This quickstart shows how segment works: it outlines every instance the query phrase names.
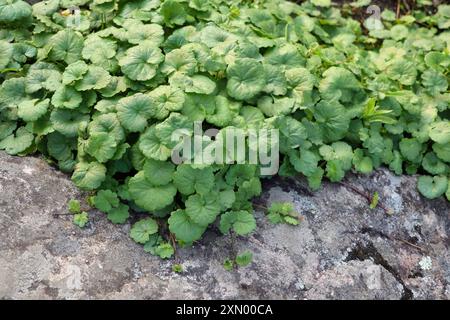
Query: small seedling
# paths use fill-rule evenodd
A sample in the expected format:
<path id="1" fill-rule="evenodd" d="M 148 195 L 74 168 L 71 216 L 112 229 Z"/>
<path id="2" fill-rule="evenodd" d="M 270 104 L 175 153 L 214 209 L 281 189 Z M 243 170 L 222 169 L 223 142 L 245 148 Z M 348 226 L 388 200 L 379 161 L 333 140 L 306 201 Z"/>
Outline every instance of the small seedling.
<path id="1" fill-rule="evenodd" d="M 245 251 L 240 254 L 237 255 L 235 259 L 228 258 L 224 261 L 223 266 L 225 270 L 229 271 L 233 270 L 234 267 L 245 267 L 249 265 L 252 261 L 253 259 L 253 254 L 249 251 Z"/>
<path id="2" fill-rule="evenodd" d="M 375 209 L 377 207 L 379 200 L 379 193 L 377 192 L 375 192 L 371 199 L 370 207 L 371 209 Z"/>
<path id="3" fill-rule="evenodd" d="M 267 211 L 267 217 L 269 221 L 275 224 L 280 223 L 284 223 L 294 225 L 299 225 L 299 217 L 298 213 L 294 209 L 293 204 L 288 202 L 273 202 Z"/>
<path id="4" fill-rule="evenodd" d="M 79 200 L 71 199 L 68 203 L 68 211 L 73 214 L 76 214 L 81 212 L 81 205 Z"/>
<path id="5" fill-rule="evenodd" d="M 182 273 L 184 270 L 182 265 L 180 264 L 174 264 L 172 267 L 172 271 L 176 273 Z"/>
<path id="6" fill-rule="evenodd" d="M 74 213 L 73 219 L 73 223 L 81 228 L 84 228 L 89 221 L 88 213 L 83 211 L 83 212 L 75 214 Z"/>
<path id="7" fill-rule="evenodd" d="M 252 262 L 253 258 L 253 254 L 249 251 L 246 251 L 238 255 L 237 256 L 235 260 L 237 265 L 241 267 L 243 267 L 247 266 Z"/>
<path id="8" fill-rule="evenodd" d="M 229 271 L 233 270 L 234 266 L 234 261 L 228 258 L 224 261 L 223 266 L 225 270 Z"/>

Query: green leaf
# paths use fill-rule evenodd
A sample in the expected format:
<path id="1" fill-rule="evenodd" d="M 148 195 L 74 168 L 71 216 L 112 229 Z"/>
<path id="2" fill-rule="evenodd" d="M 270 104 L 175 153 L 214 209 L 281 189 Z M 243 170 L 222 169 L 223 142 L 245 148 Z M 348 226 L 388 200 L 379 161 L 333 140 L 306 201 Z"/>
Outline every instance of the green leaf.
<path id="1" fill-rule="evenodd" d="M 201 31 L 200 38 L 201 38 L 201 42 L 205 44 L 209 47 L 212 48 L 224 43 L 228 40 L 232 40 L 236 37 L 231 33 L 226 31 L 213 24 L 204 27 Z"/>
<path id="2" fill-rule="evenodd" d="M 127 41 L 132 44 L 139 44 L 145 42 L 150 43 L 156 46 L 160 46 L 164 39 L 164 31 L 161 25 L 157 24 L 144 24 L 139 21 L 133 19 L 129 19 L 124 22 L 123 26 L 126 30 L 126 34 L 125 32 L 123 41 Z"/>
<path id="3" fill-rule="evenodd" d="M 227 70 L 227 75 L 228 79 L 227 86 L 227 91 L 230 96 L 238 100 L 247 100 L 253 98 L 263 90 L 266 84 L 266 77 L 264 67 L 257 60 L 249 58 L 237 59 L 234 64 L 230 65 Z"/>
<path id="4" fill-rule="evenodd" d="M 6 24 L 25 19 L 30 18 L 32 13 L 32 9 L 30 5 L 24 1 L 18 0 L 4 0 L 0 2 L 0 23 L 6 23 Z"/>
<path id="5" fill-rule="evenodd" d="M 8 65 L 12 57 L 13 53 L 13 47 L 9 42 L 2 40 L 0 40 L 0 70 L 6 68 Z"/>
<path id="6" fill-rule="evenodd" d="M 145 176 L 148 181 L 156 186 L 162 185 L 166 185 L 172 181 L 174 170 L 175 172 L 175 167 L 172 163 L 160 161 L 152 159 L 147 159 L 145 163 L 143 168 Z"/>
<path id="7" fill-rule="evenodd" d="M 283 218 L 284 222 L 286 222 L 288 224 L 293 225 L 295 226 L 299 224 L 299 220 L 296 218 L 289 216 L 284 216 Z"/>
<path id="8" fill-rule="evenodd" d="M 395 21 L 396 19 L 396 13 L 393 11 L 388 9 L 384 9 L 381 15 L 382 19 L 386 21 Z M 363 0 L 360 0 L 357 2 L 361 1 L 365 1 Z"/>
<path id="9" fill-rule="evenodd" d="M 440 144 L 434 143 L 432 149 L 433 147 L 433 150 L 440 159 L 447 162 L 450 162 L 450 143 L 442 144 Z"/>
<path id="10" fill-rule="evenodd" d="M 117 114 L 120 121 L 123 126 L 128 130 L 132 132 L 142 132 L 146 128 L 148 120 L 155 115 L 155 106 L 152 100 L 149 96 L 139 93 L 120 99 L 117 105 Z"/>
<path id="11" fill-rule="evenodd" d="M 247 127 L 250 128 L 260 128 L 263 124 L 265 119 L 264 114 L 257 108 L 248 106 L 246 107 L 242 107 L 240 110 L 240 114 L 245 122 Z"/>
<path id="12" fill-rule="evenodd" d="M 158 232 L 158 225 L 154 219 L 150 218 L 146 218 L 139 221 L 135 223 L 132 227 L 130 231 L 130 235 L 133 240 L 138 243 L 144 244 L 149 241 L 151 235 L 152 235 Z"/>
<path id="13" fill-rule="evenodd" d="M 354 152 L 352 161 L 354 166 L 357 171 L 366 174 L 371 173 L 373 170 L 373 163 L 371 158 L 367 156 L 364 155 L 364 151 L 361 149 L 356 149 Z"/>
<path id="14" fill-rule="evenodd" d="M 268 209 L 268 213 L 276 213 L 282 215 L 289 215 L 294 210 L 293 208 L 293 204 L 289 202 L 273 202 L 269 208 Z"/>
<path id="15" fill-rule="evenodd" d="M 124 130 L 123 130 L 116 114 L 112 113 L 108 113 L 106 114 L 102 114 L 98 116 L 92 121 L 88 124 L 88 130 L 89 134 L 100 133 L 105 133 L 112 136 L 116 140 L 114 141 L 120 142 L 124 140 L 125 136 Z"/>
<path id="16" fill-rule="evenodd" d="M 174 264 L 172 267 L 172 271 L 176 273 L 182 273 L 183 271 L 184 270 L 182 265 L 180 264 Z"/>
<path id="17" fill-rule="evenodd" d="M 256 165 L 237 164 L 229 167 L 227 173 L 225 177 L 227 184 L 233 186 L 235 185 L 240 186 L 246 181 L 248 181 L 257 176 L 258 176 L 257 167 Z"/>
<path id="18" fill-rule="evenodd" d="M 296 46 L 292 44 L 285 44 L 283 45 L 277 46 L 273 48 L 267 53 L 265 55 L 265 59 L 268 64 L 275 66 L 282 69 L 289 69 L 297 67 L 303 67 L 305 64 L 305 59 L 299 52 Z"/>
<path id="19" fill-rule="evenodd" d="M 85 39 L 84 46 L 82 50 L 82 57 L 87 60 L 91 60 L 95 64 L 102 64 L 102 62 L 111 59 L 115 56 L 117 47 L 116 42 L 111 40 L 99 37 L 97 34 L 91 34 Z"/>
<path id="20" fill-rule="evenodd" d="M 263 92 L 269 93 L 280 96 L 285 95 L 287 91 L 287 87 L 286 78 L 284 74 L 280 68 L 276 66 L 272 65 L 265 65 L 264 68 L 266 72 L 266 85 Z"/>
<path id="21" fill-rule="evenodd" d="M 79 227 L 82 228 L 84 228 L 89 221 L 88 213 L 86 212 L 82 212 L 80 213 L 74 214 L 73 219 L 73 223 Z"/>
<path id="22" fill-rule="evenodd" d="M 173 256 L 174 252 L 174 249 L 171 244 L 167 243 L 162 243 L 155 248 L 155 254 L 161 258 L 163 259 L 167 259 Z"/>
<path id="23" fill-rule="evenodd" d="M 118 224 L 122 224 L 126 222 L 130 215 L 129 214 L 129 208 L 127 205 L 120 203 L 117 207 L 110 209 L 107 215 L 108 220 L 109 220 L 113 223 Z"/>
<path id="24" fill-rule="evenodd" d="M 340 161 L 336 160 L 332 160 L 327 162 L 326 169 L 326 175 L 332 182 L 336 182 L 340 181 L 344 178 L 345 172 Z"/>
<path id="25" fill-rule="evenodd" d="M 234 232 L 239 235 L 246 235 L 252 232 L 256 227 L 256 221 L 253 215 L 247 211 L 240 210 L 242 211 L 230 211 L 221 215 L 220 224 L 220 230 L 223 234 L 227 234 L 231 228 Z"/>
<path id="26" fill-rule="evenodd" d="M 392 27 L 390 31 L 391 33 L 391 37 L 396 40 L 398 41 L 407 37 L 408 35 L 408 28 L 405 26 L 400 24 Z"/>
<path id="27" fill-rule="evenodd" d="M 314 111 L 314 117 L 319 125 L 323 133 L 324 137 L 327 141 L 337 141 L 343 138 L 347 132 L 349 125 L 349 119 L 346 114 L 345 110 L 342 105 L 334 101 L 321 101 L 315 106 Z"/>
<path id="28" fill-rule="evenodd" d="M 223 266 L 226 271 L 230 271 L 233 270 L 234 266 L 234 264 L 233 260 L 229 259 L 226 259 L 223 264 Z"/>
<path id="29" fill-rule="evenodd" d="M 369 209 L 373 209 L 377 207 L 379 200 L 379 193 L 377 192 L 375 192 L 371 199 L 371 202 L 369 207 L 371 208 Z"/>
<path id="30" fill-rule="evenodd" d="M 208 1 L 206 0 L 191 0 L 189 3 L 189 7 L 194 9 L 198 11 L 209 11 L 210 9 L 210 5 Z"/>
<path id="31" fill-rule="evenodd" d="M 172 203 L 177 192 L 176 187 L 171 184 L 167 184 L 163 186 L 157 186 L 153 184 L 145 177 L 145 173 L 143 171 L 139 171 L 135 176 L 130 179 L 128 183 L 129 191 L 131 196 L 138 206 L 139 206 L 143 209 L 151 212 L 152 211 L 162 209 Z"/>
<path id="32" fill-rule="evenodd" d="M 33 15 L 36 16 L 47 16 L 51 15 L 57 11 L 59 7 L 59 0 L 46 0 L 48 1 L 43 1 L 33 4 L 32 9 Z"/>
<path id="33" fill-rule="evenodd" d="M 195 73 L 197 66 L 197 61 L 194 52 L 183 47 L 184 48 L 172 50 L 165 56 L 165 60 L 162 66 L 161 71 L 166 74 L 170 75 L 174 73 L 188 75 L 192 75 Z"/>
<path id="34" fill-rule="evenodd" d="M 288 84 L 293 88 L 293 95 L 297 101 L 297 103 L 302 104 L 307 101 L 312 92 L 312 90 L 317 80 L 315 76 L 306 68 L 299 67 L 297 68 L 292 68 L 286 71 L 285 73 Z"/>
<path id="35" fill-rule="evenodd" d="M 194 75 L 186 79 L 187 82 L 181 87 L 183 88 L 185 92 L 191 93 L 204 94 L 206 95 L 211 94 L 215 91 L 216 87 L 216 83 L 208 77 L 201 75 Z"/>
<path id="36" fill-rule="evenodd" d="M 169 226 L 169 230 L 174 233 L 177 239 L 178 240 L 188 244 L 200 239 L 204 232 L 206 228 L 205 226 L 201 226 L 192 221 L 189 217 L 184 210 L 178 210 L 173 212 L 168 220 Z"/>
<path id="37" fill-rule="evenodd" d="M 285 139 L 285 143 L 280 144 L 282 148 L 296 148 L 302 145 L 308 137 L 306 129 L 304 125 L 300 122 L 292 117 L 287 116 L 285 117 L 281 117 L 276 120 L 275 125 L 280 131 L 281 137 Z"/>
<path id="38" fill-rule="evenodd" d="M 412 138 L 405 138 L 400 141 L 399 145 L 402 156 L 406 158 L 408 160 L 412 162 L 417 162 L 421 161 L 421 156 L 423 148 L 421 143 L 416 139 Z"/>
<path id="39" fill-rule="evenodd" d="M 298 213 L 295 212 L 293 204 L 289 202 L 273 202 L 267 211 L 267 217 L 269 221 L 275 224 L 284 222 L 285 223 L 293 225 L 299 225 L 299 220 Z"/>
<path id="40" fill-rule="evenodd" d="M 26 79 L 26 92 L 30 94 L 38 91 L 42 89 L 45 89 L 49 91 L 54 91 L 61 86 L 60 81 L 61 83 L 61 75 L 59 71 L 51 69 L 31 69 L 28 73 Z"/>
<path id="41" fill-rule="evenodd" d="M 210 194 L 205 195 L 201 196 L 201 195 L 196 194 L 189 196 L 185 203 L 186 207 L 185 211 L 192 221 L 197 224 L 201 226 L 206 226 L 214 222 L 219 214 L 221 207 L 218 201 L 216 195 Z"/>
<path id="42" fill-rule="evenodd" d="M 79 91 L 96 90 L 102 89 L 108 86 L 109 82 L 111 81 L 111 77 L 109 73 L 101 67 L 92 65 L 88 67 L 87 73 L 84 74 L 82 79 L 75 82 L 75 89 Z"/>
<path id="43" fill-rule="evenodd" d="M 89 119 L 89 115 L 82 114 L 72 110 L 62 109 L 54 109 L 50 115 L 50 119 L 52 123 L 55 130 L 68 137 L 74 137 L 78 135 L 78 131 L 80 127 L 84 127 L 87 123 Z"/>
<path id="44" fill-rule="evenodd" d="M 187 76 L 181 73 L 177 73 L 169 78 L 169 82 L 171 86 L 178 88 L 188 93 L 206 94 L 205 95 L 211 94 L 215 91 L 216 87 L 216 83 L 208 77 L 203 75 L 199 75 Z"/>
<path id="45" fill-rule="evenodd" d="M 91 135 L 87 141 L 86 146 L 86 152 L 95 158 L 98 162 L 103 163 L 113 158 L 116 152 L 117 148 L 117 143 L 114 137 L 108 133 L 100 132 L 96 132 Z"/>
<path id="46" fill-rule="evenodd" d="M 332 146 L 324 145 L 319 148 L 319 152 L 324 159 L 324 160 L 329 161 L 335 160 L 340 162 L 340 165 L 343 170 L 349 170 L 352 164 L 353 152 L 351 146 L 344 142 L 340 141 L 339 142 L 335 142 L 330 145 Z"/>
<path id="47" fill-rule="evenodd" d="M 117 77 L 113 76 L 107 86 L 99 90 L 99 91 L 103 97 L 108 97 L 106 98 L 112 97 L 127 90 L 127 86 L 126 82 L 125 77 Z"/>
<path id="48" fill-rule="evenodd" d="M 311 176 L 316 170 L 320 157 L 316 153 L 306 149 L 300 149 L 300 155 L 298 155 L 298 151 L 296 150 L 289 153 L 289 161 L 294 167 L 296 171 L 300 172 L 306 176 Z"/>
<path id="49" fill-rule="evenodd" d="M 158 245 L 163 241 L 162 237 L 157 233 L 150 235 L 149 239 L 144 245 L 144 251 L 153 255 L 155 255 L 155 250 Z"/>
<path id="50" fill-rule="evenodd" d="M 156 71 L 159 64 L 164 60 L 164 56 L 159 48 L 148 42 L 145 42 L 137 46 L 132 47 L 126 51 L 125 56 L 118 60 L 121 67 L 123 73 L 131 79 L 134 80 L 143 81 L 152 79 L 156 75 Z"/>
<path id="51" fill-rule="evenodd" d="M 67 85 L 72 83 L 83 78 L 84 74 L 88 73 L 88 65 L 83 61 L 82 60 L 69 64 L 66 68 L 63 73 L 62 80 L 63 78 L 63 84 Z"/>
<path id="52" fill-rule="evenodd" d="M 183 25 L 185 22 L 187 18 L 187 14 L 183 5 L 180 3 L 174 0 L 164 0 L 164 1 L 161 6 L 161 11 L 160 11 L 165 23 L 170 26 L 175 25 Z"/>
<path id="53" fill-rule="evenodd" d="M 374 98 L 370 98 L 363 111 L 363 115 L 362 115 L 364 120 L 370 123 L 377 122 L 389 124 L 395 124 L 396 120 L 395 119 L 390 117 L 389 115 L 394 111 L 392 110 L 385 110 L 379 109 L 379 105 L 375 105 L 376 101 Z"/>
<path id="54" fill-rule="evenodd" d="M 420 176 L 418 179 L 418 188 L 421 194 L 430 199 L 434 199 L 439 197 L 444 194 L 447 190 L 448 184 L 448 179 L 444 176 Z"/>
<path id="55" fill-rule="evenodd" d="M 450 122 L 448 121 L 440 121 L 436 122 L 431 125 L 429 135 L 432 140 L 440 144 L 445 144 L 450 142 Z"/>
<path id="56" fill-rule="evenodd" d="M 323 75 L 324 78 L 320 81 L 319 90 L 323 98 L 327 100 L 339 100 L 345 102 L 350 102 L 352 98 L 359 90 L 360 86 L 354 75 L 349 71 L 341 67 L 331 67 L 324 72 Z"/>
<path id="57" fill-rule="evenodd" d="M 403 85 L 411 85 L 415 82 L 417 75 L 417 71 L 415 67 L 413 62 L 407 60 L 402 58 L 399 58 L 394 60 L 386 70 L 386 75 L 390 78 L 399 82 Z"/>
<path id="58" fill-rule="evenodd" d="M 240 106 L 229 101 L 226 97 L 220 96 L 216 96 L 214 100 L 216 101 L 211 103 L 213 104 L 206 105 L 204 110 L 206 114 L 213 108 L 214 112 L 211 110 L 211 114 L 207 114 L 206 115 L 206 120 L 210 123 L 219 127 L 225 127 L 230 124 L 237 115 L 236 112 L 233 112 L 233 108 Z"/>
<path id="59" fill-rule="evenodd" d="M 231 208 L 235 202 L 236 201 L 236 197 L 235 193 L 232 189 L 228 189 L 219 192 L 218 199 L 221 206 L 221 211 L 224 211 Z"/>
<path id="60" fill-rule="evenodd" d="M 437 95 L 441 92 L 445 92 L 447 90 L 448 86 L 448 82 L 446 78 L 442 73 L 432 69 L 428 69 L 421 75 L 422 81 L 423 79 L 422 83 L 428 90 L 432 95 Z"/>
<path id="61" fill-rule="evenodd" d="M 75 199 L 70 199 L 68 203 L 68 209 L 70 213 L 75 214 L 80 213 L 81 211 L 81 206 L 80 201 L 79 201 Z"/>
<path id="62" fill-rule="evenodd" d="M 72 150 L 71 141 L 63 135 L 57 132 L 55 132 L 47 136 L 47 148 L 50 155 L 51 156 L 58 160 L 66 160 L 72 157 Z"/>
<path id="63" fill-rule="evenodd" d="M 101 164 L 97 162 L 92 162 L 88 163 L 84 162 L 80 162 L 76 164 L 75 169 L 72 176 L 72 180 L 79 188 L 87 190 L 93 190 L 99 187 L 106 177 L 106 168 Z"/>
<path id="64" fill-rule="evenodd" d="M 162 143 L 162 140 L 157 134 L 155 126 L 150 126 L 140 137 L 139 142 L 139 149 L 147 158 L 151 158 L 157 160 L 164 161 L 168 159 L 171 154 L 171 150 L 167 146 Z"/>
<path id="65" fill-rule="evenodd" d="M 13 55 L 12 57 L 16 62 L 21 63 L 26 63 L 29 58 L 32 58 L 36 56 L 37 52 L 36 48 L 26 43 L 15 43 L 13 46 Z"/>
<path id="66" fill-rule="evenodd" d="M 213 172 L 212 167 L 208 167 L 201 169 L 197 169 L 187 164 L 183 164 L 178 166 L 176 171 L 173 177 L 175 185 L 180 192 L 185 195 L 189 195 L 195 193 L 204 194 L 208 194 L 214 185 L 214 176 Z"/>
<path id="67" fill-rule="evenodd" d="M 25 78 L 12 78 L 4 81 L 0 88 L 0 110 L 7 107 L 17 106 L 21 102 L 28 99 L 25 91 L 26 85 Z"/>
<path id="68" fill-rule="evenodd" d="M 428 152 L 424 157 L 422 161 L 422 167 L 429 173 L 434 175 L 445 174 L 448 169 L 448 166 L 440 160 L 439 159 L 436 155 L 436 154 L 432 152 Z"/>
<path id="69" fill-rule="evenodd" d="M 252 198 L 261 194 L 262 190 L 261 186 L 261 182 L 259 178 L 255 177 L 247 181 L 244 181 L 241 186 L 239 186 L 238 192 L 237 194 L 241 200 L 244 199 L 248 200 Z"/>
<path id="70" fill-rule="evenodd" d="M 60 31 L 50 38 L 49 43 L 51 48 L 49 56 L 51 60 L 58 61 L 63 61 L 69 64 L 79 61 L 81 58 L 81 53 L 83 48 L 84 42 L 83 36 L 79 33 L 70 29 L 65 29 Z"/>
<path id="71" fill-rule="evenodd" d="M 393 153 L 393 159 L 391 163 L 389 165 L 389 169 L 393 170 L 395 174 L 400 175 L 398 174 L 402 174 L 403 171 L 402 164 L 403 163 L 401 154 L 396 149 Z"/>
<path id="72" fill-rule="evenodd" d="M 5 150 L 8 154 L 12 155 L 16 155 L 21 153 L 27 150 L 32 144 L 34 140 L 34 136 L 24 127 L 20 127 L 15 133 L 8 136 L 0 141 L 0 149 Z"/>
<path id="73" fill-rule="evenodd" d="M 445 194 L 448 201 L 450 201 L 450 182 L 447 190 Z"/>
<path id="74" fill-rule="evenodd" d="M 182 131 L 184 135 L 189 135 L 192 130 L 193 125 L 188 118 L 178 113 L 172 112 L 169 117 L 162 122 L 156 124 L 154 128 L 156 132 L 154 132 L 160 143 L 168 148 L 172 148 L 176 146 L 179 141 L 173 140 L 173 135 L 175 131 Z"/>
<path id="75" fill-rule="evenodd" d="M 433 52 L 428 52 L 425 56 L 425 62 L 427 66 L 439 71 L 443 71 L 444 70 L 450 66 L 450 56 L 445 54 L 441 52 L 431 51 Z"/>
<path id="76" fill-rule="evenodd" d="M 83 99 L 82 94 L 71 87 L 63 86 L 59 86 L 52 97 L 52 103 L 55 107 L 60 108 L 75 109 L 79 107 Z"/>
<path id="77" fill-rule="evenodd" d="M 170 112 L 175 111 L 181 110 L 185 101 L 185 95 L 182 90 L 168 86 L 160 86 L 148 94 L 152 101 L 151 103 L 155 109 L 155 117 L 160 120 L 164 119 L 168 116 Z"/>
<path id="78" fill-rule="evenodd" d="M 101 211 L 106 213 L 110 212 L 112 208 L 117 207 L 119 204 L 119 200 L 116 193 L 115 193 L 110 190 L 100 190 L 97 194 L 97 195 L 93 197 L 93 203 L 95 207 Z"/>
<path id="79" fill-rule="evenodd" d="M 317 6 L 324 7 L 330 7 L 331 5 L 331 0 L 311 0 L 311 3 Z"/>
<path id="80" fill-rule="evenodd" d="M 236 264 L 241 267 L 244 267 L 248 265 L 252 262 L 253 258 L 253 254 L 249 251 L 245 251 L 236 256 Z"/>
<path id="81" fill-rule="evenodd" d="M 37 120 L 45 114 L 46 114 L 48 109 L 49 103 L 49 99 L 44 99 L 46 100 L 39 101 L 39 99 L 35 99 L 31 100 L 26 100 L 22 102 L 18 105 L 18 116 L 24 120 L 28 122 L 32 122 Z"/>

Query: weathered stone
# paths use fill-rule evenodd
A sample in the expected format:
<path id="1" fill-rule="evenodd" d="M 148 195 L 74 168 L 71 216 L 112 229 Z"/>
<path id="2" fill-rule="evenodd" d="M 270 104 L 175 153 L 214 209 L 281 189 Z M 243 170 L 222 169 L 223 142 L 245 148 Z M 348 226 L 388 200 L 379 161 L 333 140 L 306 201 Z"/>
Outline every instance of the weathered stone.
<path id="1" fill-rule="evenodd" d="M 178 249 L 175 259 L 165 261 L 148 254 L 128 237 L 129 225 L 117 226 L 107 221 L 103 213 L 91 212 L 89 225 L 83 230 L 72 224 L 70 216 L 59 215 L 66 213 L 66 204 L 69 199 L 86 197 L 71 182 L 68 176 L 50 167 L 42 159 L 12 157 L 0 152 L 0 298 L 11 299 L 37 298 L 48 299 L 64 298 L 117 299 L 239 298 L 322 299 L 450 299 L 450 257 L 448 231 L 450 227 L 450 204 L 443 199 L 428 201 L 417 193 L 415 177 L 397 177 L 382 168 L 369 176 L 349 175 L 345 184 L 366 192 L 379 192 L 381 204 L 396 211 L 391 217 L 381 208 L 370 210 L 366 199 L 346 186 L 327 183 L 318 192 L 310 193 L 302 179 L 287 179 L 275 178 L 264 182 L 264 195 L 255 201 L 261 206 L 267 206 L 274 201 L 292 201 L 303 218 L 300 226 L 274 225 L 267 222 L 262 212 L 257 213 L 258 230 L 248 238 L 238 238 L 233 247 L 230 237 L 223 236 L 214 228 L 208 231 L 203 240 L 191 248 Z M 250 266 L 230 272 L 223 269 L 223 261 L 235 252 L 247 250 L 254 252 L 254 261 Z M 171 271 L 173 263 L 182 263 L 185 272 L 179 274 Z"/>

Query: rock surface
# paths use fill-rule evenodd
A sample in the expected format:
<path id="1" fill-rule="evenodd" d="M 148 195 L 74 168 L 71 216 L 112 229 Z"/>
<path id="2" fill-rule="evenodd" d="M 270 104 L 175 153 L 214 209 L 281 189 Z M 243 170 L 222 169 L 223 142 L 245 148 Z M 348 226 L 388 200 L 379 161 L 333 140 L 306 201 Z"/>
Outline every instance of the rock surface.
<path id="1" fill-rule="evenodd" d="M 204 239 L 192 248 L 178 249 L 176 259 L 164 261 L 147 254 L 128 237 L 129 225 L 117 226 L 107 221 L 102 213 L 91 213 L 89 225 L 83 230 L 72 224 L 70 216 L 58 215 L 66 213 L 66 202 L 72 198 L 82 198 L 86 196 L 77 190 L 67 176 L 50 167 L 42 159 L 12 157 L 0 152 L 0 298 L 7 299 L 120 299 L 191 299 L 195 298 L 248 299 L 450 299 L 450 257 L 448 233 L 450 229 L 450 204 L 443 199 L 429 201 L 417 194 L 414 177 L 397 177 L 385 170 L 380 170 L 369 176 L 350 175 L 346 181 L 347 186 L 326 183 L 320 191 L 311 194 L 302 180 L 276 178 L 264 182 L 265 193 L 257 201 L 259 205 L 268 205 L 273 201 L 292 201 L 303 219 L 299 227 L 269 224 L 261 212 L 257 214 L 258 229 L 251 237 L 238 239 L 233 247 L 230 237 L 221 236 L 217 230 L 209 230 Z M 221 263 L 235 251 L 248 250 L 254 252 L 254 260 L 250 266 L 229 272 L 224 270 Z M 391 217 L 381 208 L 370 210 L 366 199 L 350 189 L 348 185 L 371 193 L 378 191 L 383 205 L 396 211 Z M 171 268 L 174 263 L 181 263 L 185 271 L 180 274 L 172 273 Z"/>

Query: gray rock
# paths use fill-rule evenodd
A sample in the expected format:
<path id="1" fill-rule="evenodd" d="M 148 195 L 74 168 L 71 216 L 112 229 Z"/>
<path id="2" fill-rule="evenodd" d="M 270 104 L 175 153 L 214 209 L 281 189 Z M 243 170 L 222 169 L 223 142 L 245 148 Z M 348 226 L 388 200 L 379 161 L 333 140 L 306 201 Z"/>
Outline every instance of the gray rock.
<path id="1" fill-rule="evenodd" d="M 50 167 L 42 159 L 12 157 L 0 152 L 0 298 L 7 299 L 120 299 L 191 299 L 195 298 L 248 299 L 450 299 L 450 257 L 448 231 L 450 227 L 450 205 L 445 199 L 426 200 L 417 193 L 415 177 L 396 177 L 383 168 L 368 176 L 349 175 L 345 185 L 325 183 L 319 192 L 310 193 L 302 179 L 286 179 L 276 178 L 264 181 L 264 195 L 254 201 L 261 206 L 269 206 L 272 201 L 292 201 L 303 219 L 300 226 L 274 225 L 267 222 L 262 212 L 256 212 L 258 230 L 248 238 L 239 238 L 234 244 L 230 237 L 221 235 L 214 227 L 208 231 L 203 240 L 191 248 L 178 249 L 175 259 L 162 260 L 145 253 L 142 247 L 132 242 L 128 235 L 129 225 L 118 226 L 108 222 L 102 213 L 91 212 L 89 225 L 83 230 L 72 224 L 70 216 L 60 215 L 66 213 L 66 204 L 69 199 L 87 197 L 71 183 L 69 177 Z M 254 252 L 254 261 L 250 266 L 229 272 L 223 269 L 223 261 L 235 252 L 247 250 Z M 383 205 L 392 209 L 395 214 L 389 215 L 381 208 L 370 210 L 366 198 L 351 190 L 348 186 L 371 193 L 378 191 Z M 185 272 L 178 274 L 170 271 L 173 263 L 182 263 Z"/>

